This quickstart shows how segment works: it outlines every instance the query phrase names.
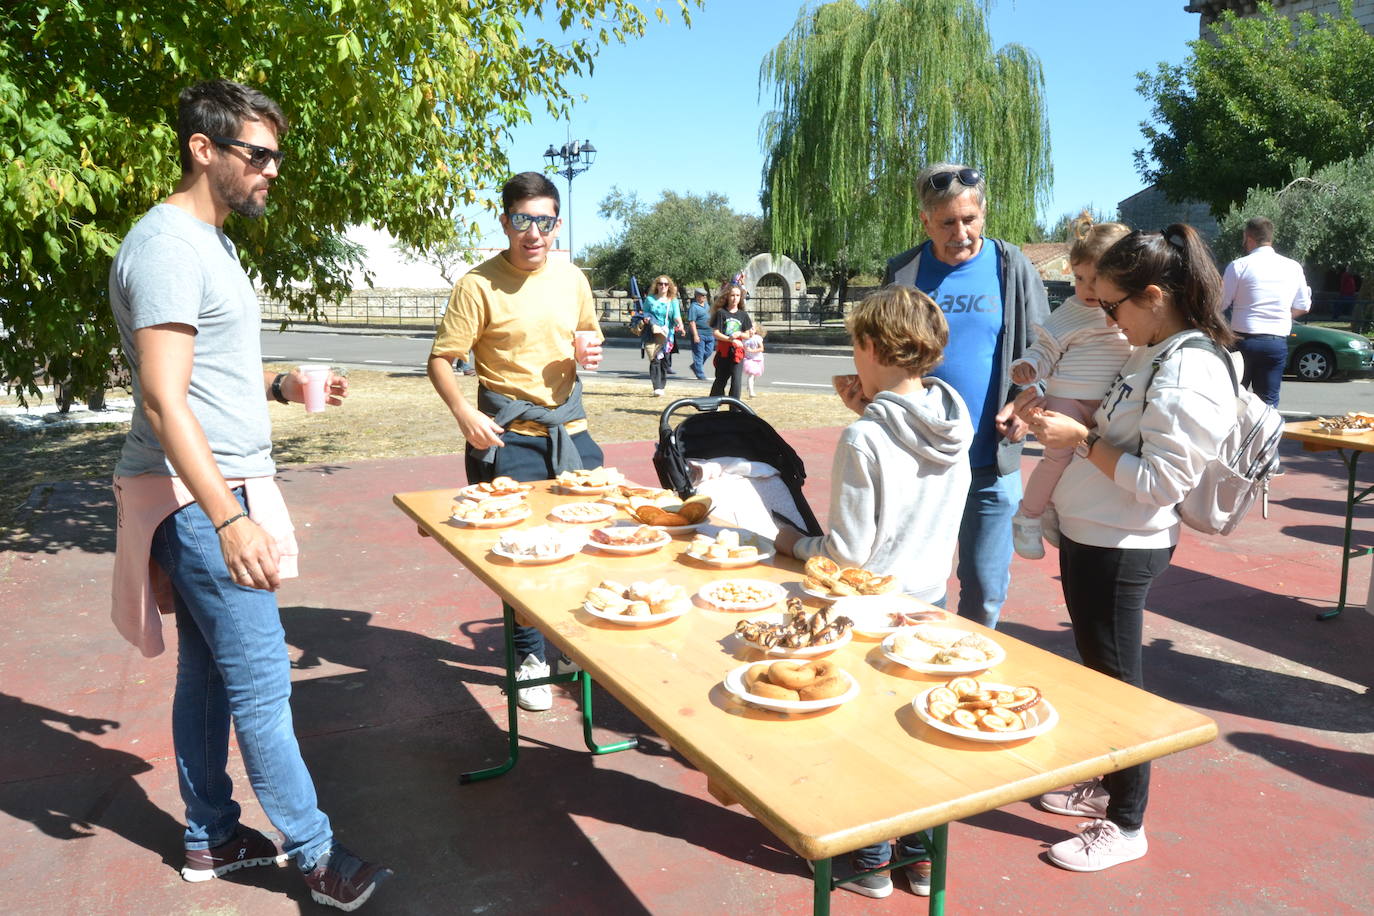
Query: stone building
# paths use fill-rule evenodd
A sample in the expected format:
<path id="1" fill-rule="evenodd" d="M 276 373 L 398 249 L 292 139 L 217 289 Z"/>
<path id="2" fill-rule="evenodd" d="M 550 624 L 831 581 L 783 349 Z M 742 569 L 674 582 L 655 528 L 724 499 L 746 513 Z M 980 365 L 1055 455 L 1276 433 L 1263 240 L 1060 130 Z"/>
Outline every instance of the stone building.
<path id="1" fill-rule="evenodd" d="M 1184 7 L 1185 12 L 1200 13 L 1199 36 L 1205 38 L 1210 36 L 1209 27 L 1228 9 L 1243 17 L 1256 15 L 1258 11 L 1258 0 L 1193 0 Z M 1304 13 L 1340 15 L 1340 0 L 1269 0 L 1275 11 L 1292 18 Z M 1353 0 L 1352 16 L 1368 31 L 1374 33 L 1374 0 Z"/>

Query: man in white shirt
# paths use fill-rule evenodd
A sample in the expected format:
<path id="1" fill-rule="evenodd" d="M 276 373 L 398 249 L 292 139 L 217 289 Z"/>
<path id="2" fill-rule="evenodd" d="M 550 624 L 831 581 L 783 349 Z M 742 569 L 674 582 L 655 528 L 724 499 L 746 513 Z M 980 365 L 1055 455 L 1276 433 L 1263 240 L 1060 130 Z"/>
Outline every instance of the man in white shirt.
<path id="1" fill-rule="evenodd" d="M 1238 348 L 1244 363 L 1243 383 L 1267 404 L 1277 408 L 1282 374 L 1287 361 L 1287 338 L 1291 331 L 1292 320 L 1306 313 L 1311 305 L 1310 291 L 1300 264 L 1275 252 L 1272 246 L 1274 224 L 1266 218 L 1254 217 L 1246 221 L 1243 241 L 1247 254 L 1229 264 L 1224 272 L 1222 307 L 1231 310 L 1231 325 L 1239 337 Z"/>

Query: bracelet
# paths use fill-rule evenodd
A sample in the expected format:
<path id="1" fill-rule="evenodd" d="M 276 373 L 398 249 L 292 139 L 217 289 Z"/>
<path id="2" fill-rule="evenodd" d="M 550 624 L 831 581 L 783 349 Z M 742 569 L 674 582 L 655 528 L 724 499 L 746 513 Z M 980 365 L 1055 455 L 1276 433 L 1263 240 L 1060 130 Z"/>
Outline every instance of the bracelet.
<path id="1" fill-rule="evenodd" d="M 282 404 L 288 404 L 290 403 L 283 393 L 281 385 L 282 381 L 285 377 L 286 373 L 278 373 L 271 384 L 271 394 L 274 400 Z"/>
<path id="2" fill-rule="evenodd" d="M 230 525 L 240 519 L 248 517 L 248 511 L 240 511 L 239 513 L 230 517 L 221 523 L 215 526 L 214 531 L 217 534 Z"/>

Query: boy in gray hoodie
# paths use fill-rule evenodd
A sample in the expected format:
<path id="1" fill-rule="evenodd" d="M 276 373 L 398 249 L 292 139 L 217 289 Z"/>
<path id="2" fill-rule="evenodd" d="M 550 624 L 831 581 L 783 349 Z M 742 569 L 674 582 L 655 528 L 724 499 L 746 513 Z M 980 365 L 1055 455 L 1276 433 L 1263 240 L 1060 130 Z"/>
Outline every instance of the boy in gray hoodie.
<path id="1" fill-rule="evenodd" d="M 846 323 L 853 340 L 857 376 L 836 377 L 836 388 L 843 402 L 861 417 L 842 433 L 833 458 L 829 533 L 806 538 L 791 530 L 780 530 L 776 546 L 800 560 L 823 554 L 838 564 L 898 577 L 903 592 L 932 603 L 943 603 L 970 474 L 967 454 L 974 430 L 963 400 L 949 384 L 925 375 L 940 362 L 949 332 L 943 313 L 929 297 L 914 288 L 892 285 L 871 293 L 853 310 Z"/>

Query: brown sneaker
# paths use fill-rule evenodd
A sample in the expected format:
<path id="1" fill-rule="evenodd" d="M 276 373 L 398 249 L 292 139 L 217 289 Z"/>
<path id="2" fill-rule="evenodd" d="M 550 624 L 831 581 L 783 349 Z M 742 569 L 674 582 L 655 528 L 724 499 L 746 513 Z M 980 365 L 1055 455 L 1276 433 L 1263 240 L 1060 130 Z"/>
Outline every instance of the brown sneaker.
<path id="1" fill-rule="evenodd" d="M 287 856 L 279 852 L 275 844 L 261 833 L 253 829 L 239 825 L 233 839 L 212 848 L 186 850 L 186 861 L 181 871 L 183 879 L 190 882 L 206 881 L 243 868 L 271 865 L 280 865 L 286 861 Z"/>
<path id="2" fill-rule="evenodd" d="M 394 874 L 390 869 L 364 861 L 336 842 L 329 852 L 320 858 L 313 869 L 303 875 L 305 881 L 315 902 L 351 912 L 365 904 L 376 888 Z"/>
<path id="3" fill-rule="evenodd" d="M 904 867 L 904 872 L 907 878 L 912 892 L 919 896 L 931 896 L 932 861 L 919 861 Z"/>

